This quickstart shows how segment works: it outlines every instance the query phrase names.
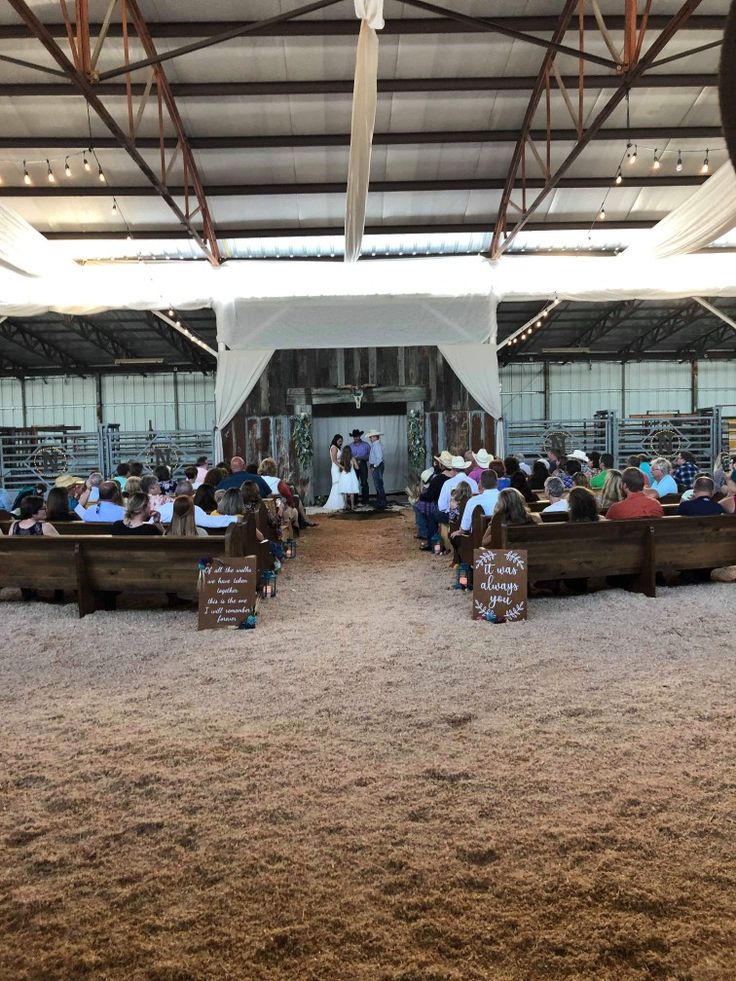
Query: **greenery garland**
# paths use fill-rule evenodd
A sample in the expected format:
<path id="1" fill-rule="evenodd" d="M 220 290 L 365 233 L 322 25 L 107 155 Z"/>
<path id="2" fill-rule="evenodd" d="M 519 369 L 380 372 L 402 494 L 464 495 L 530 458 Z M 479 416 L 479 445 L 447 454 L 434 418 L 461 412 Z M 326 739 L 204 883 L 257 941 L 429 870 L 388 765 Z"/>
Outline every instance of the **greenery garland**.
<path id="1" fill-rule="evenodd" d="M 304 412 L 293 417 L 293 425 L 292 432 L 297 460 L 301 474 L 304 474 L 311 468 L 313 460 L 313 445 L 311 425 L 311 419 L 309 415 Z"/>
<path id="2" fill-rule="evenodd" d="M 418 473 L 424 470 L 426 461 L 425 424 L 424 413 L 411 410 L 407 417 L 407 426 L 409 461 L 411 469 Z"/>

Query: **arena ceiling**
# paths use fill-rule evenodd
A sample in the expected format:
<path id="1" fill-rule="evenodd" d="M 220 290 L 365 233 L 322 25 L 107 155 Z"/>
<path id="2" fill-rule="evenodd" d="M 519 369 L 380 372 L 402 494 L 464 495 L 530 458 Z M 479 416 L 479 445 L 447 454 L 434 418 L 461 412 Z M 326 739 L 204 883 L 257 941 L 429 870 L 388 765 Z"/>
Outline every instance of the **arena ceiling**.
<path id="1" fill-rule="evenodd" d="M 229 261 L 257 257 L 340 259 L 356 43 L 359 24 L 351 0 L 298 5 L 297 0 L 226 0 L 205 6 L 194 0 L 66 0 L 9 0 L 0 7 L 0 199 L 50 239 L 59 252 L 81 261 L 191 260 Z M 449 4 L 385 1 L 386 26 L 380 33 L 378 100 L 364 256 L 476 253 L 504 249 L 518 261 L 531 252 L 606 254 L 621 250 L 686 199 L 710 172 L 726 159 L 718 109 L 717 72 L 728 0 L 597 0 L 529 0 L 510 5 L 502 0 L 463 0 Z M 687 345 L 696 353 L 733 352 L 732 329 L 701 307 L 678 303 L 562 304 L 533 337 L 501 349 L 502 360 L 548 355 L 546 348 L 578 348 L 567 357 L 680 356 Z M 1 372 L 51 372 L 68 367 L 53 351 L 74 352 L 80 369 L 160 356 L 162 368 L 213 366 L 213 358 L 179 331 L 150 315 L 116 312 L 82 323 L 58 316 L 0 323 Z M 525 303 L 499 308 L 499 341 L 539 312 Z M 191 330 L 214 347 L 213 315 L 205 311 L 186 317 Z M 127 355 L 104 340 L 124 336 Z M 203 41 L 225 32 L 229 39 L 205 46 Z M 731 248 L 736 242 L 727 236 L 716 247 Z M 161 55 L 167 60 L 132 68 Z"/>

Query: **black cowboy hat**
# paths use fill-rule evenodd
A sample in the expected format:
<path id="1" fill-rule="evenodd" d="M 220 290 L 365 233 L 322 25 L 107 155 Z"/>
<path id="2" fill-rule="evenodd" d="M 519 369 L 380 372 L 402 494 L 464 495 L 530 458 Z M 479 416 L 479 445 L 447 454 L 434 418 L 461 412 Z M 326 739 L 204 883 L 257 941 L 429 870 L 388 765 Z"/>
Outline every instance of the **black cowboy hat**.
<path id="1" fill-rule="evenodd" d="M 364 433 L 365 432 L 356 428 L 348 435 L 355 437 L 359 437 L 363 435 Z"/>

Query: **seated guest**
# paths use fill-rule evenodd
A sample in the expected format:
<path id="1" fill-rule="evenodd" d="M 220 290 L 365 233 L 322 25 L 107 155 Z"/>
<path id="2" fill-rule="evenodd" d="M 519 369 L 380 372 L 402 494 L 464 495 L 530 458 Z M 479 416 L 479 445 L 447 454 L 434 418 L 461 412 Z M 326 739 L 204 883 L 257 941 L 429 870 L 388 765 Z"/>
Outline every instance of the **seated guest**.
<path id="1" fill-rule="evenodd" d="M 573 474 L 573 487 L 582 487 L 590 490 L 590 480 L 588 476 L 583 472 L 580 472 Z"/>
<path id="2" fill-rule="evenodd" d="M 134 494 L 138 494 L 142 493 L 142 480 L 140 477 L 130 476 L 124 485 L 122 493 L 124 498 L 128 498 Z"/>
<path id="3" fill-rule="evenodd" d="M 197 467 L 193 465 L 188 465 L 184 467 L 184 478 L 191 482 L 195 490 L 199 487 L 198 474 L 199 472 Z"/>
<path id="4" fill-rule="evenodd" d="M 649 461 L 649 457 L 644 453 L 638 453 L 639 467 L 647 478 L 650 486 L 652 482 L 652 467 Z"/>
<path id="5" fill-rule="evenodd" d="M 433 509 L 428 524 L 428 530 L 430 534 L 430 538 L 437 533 L 438 524 L 449 525 L 449 509 L 451 492 L 461 483 L 466 483 L 471 489 L 472 494 L 478 491 L 477 483 L 464 472 L 469 468 L 469 463 L 459 456 L 451 456 L 449 476 L 442 484 L 439 494 L 437 504 Z"/>
<path id="6" fill-rule="evenodd" d="M 272 494 L 281 496 L 285 501 L 289 509 L 296 509 L 296 504 L 292 490 L 287 483 L 278 476 L 278 466 L 275 459 L 268 457 L 262 460 L 258 468 L 258 473 L 268 485 Z"/>
<path id="7" fill-rule="evenodd" d="M 655 496 L 659 498 L 672 494 L 678 494 L 677 485 L 671 475 L 671 466 L 668 460 L 661 458 L 655 458 L 650 465 L 651 472 L 650 487 L 646 492 L 651 496 Z"/>
<path id="8" fill-rule="evenodd" d="M 265 537 L 273 546 L 272 550 L 277 557 L 282 546 L 278 545 L 282 537 L 282 514 L 279 506 L 279 502 L 270 497 L 262 502 L 258 486 L 253 482 L 247 481 L 242 484 L 240 491 L 241 497 L 241 510 L 243 514 L 253 513 L 258 515 L 261 507 L 261 503 L 265 504 L 267 517 L 268 533 Z"/>
<path id="9" fill-rule="evenodd" d="M 722 505 L 713 500 L 715 485 L 711 476 L 697 476 L 693 485 L 693 492 L 690 500 L 683 500 L 678 507 L 678 514 L 686 516 L 696 516 L 721 515 L 725 513 Z"/>
<path id="10" fill-rule="evenodd" d="M 75 513 L 83 520 L 89 522 L 98 522 L 111 523 L 123 519 L 125 515 L 125 509 L 122 505 L 122 498 L 119 483 L 112 481 L 105 481 L 99 485 L 99 498 L 97 504 L 85 509 L 80 503 L 75 509 Z"/>
<path id="11" fill-rule="evenodd" d="M 623 472 L 622 477 L 625 499 L 609 507 L 606 513 L 608 520 L 619 520 L 662 517 L 664 513 L 663 509 L 659 501 L 644 494 L 645 476 L 638 467 L 627 467 Z"/>
<path id="12" fill-rule="evenodd" d="M 130 476 L 135 477 L 142 478 L 144 471 L 144 466 L 142 462 L 138 461 L 130 461 L 129 465 L 130 467 Z"/>
<path id="13" fill-rule="evenodd" d="M 246 480 L 254 482 L 257 484 L 261 497 L 267 497 L 271 494 L 271 490 L 268 484 L 257 474 L 246 470 L 245 461 L 240 457 L 235 456 L 230 460 L 230 475 L 224 478 L 217 487 L 221 489 L 239 488 Z"/>
<path id="14" fill-rule="evenodd" d="M 207 515 L 217 511 L 217 501 L 215 496 L 216 492 L 212 484 L 204 483 L 196 490 L 194 497 L 194 505 L 202 509 Z"/>
<path id="15" fill-rule="evenodd" d="M 57 521 L 67 522 L 80 520 L 77 514 L 73 511 L 69 511 L 69 498 L 66 490 L 61 487 L 53 487 L 48 493 L 46 502 L 47 508 L 47 520 L 52 522 Z"/>
<path id="16" fill-rule="evenodd" d="M 98 502 L 99 498 L 99 487 L 104 479 L 103 474 L 99 472 L 92 472 L 86 480 L 84 488 L 79 498 L 79 503 L 85 507 Z"/>
<path id="17" fill-rule="evenodd" d="M 157 477 L 149 474 L 141 479 L 141 492 L 148 494 L 152 510 L 156 510 L 169 500 L 168 496 L 162 493 L 160 484 Z"/>
<path id="18" fill-rule="evenodd" d="M 612 468 L 605 471 L 606 475 L 605 482 L 601 493 L 597 498 L 599 507 L 602 512 L 606 512 L 609 507 L 614 504 L 624 500 L 625 496 L 624 492 L 621 472 L 616 469 Z"/>
<path id="19" fill-rule="evenodd" d="M 601 454 L 597 451 L 593 451 L 588 454 L 590 473 L 591 478 L 599 473 L 601 468 Z"/>
<path id="20" fill-rule="evenodd" d="M 208 472 L 208 458 L 205 454 L 198 457 L 195 463 L 198 472 L 197 474 L 196 481 L 197 485 L 201 485 L 203 483 Z"/>
<path id="21" fill-rule="evenodd" d="M 451 493 L 450 502 L 448 513 L 451 522 L 461 520 L 467 503 L 473 495 L 471 488 L 467 483 L 463 482 L 458 485 Z"/>
<path id="22" fill-rule="evenodd" d="M 80 501 L 81 496 L 85 488 L 85 478 L 77 477 L 71 474 L 64 474 L 56 478 L 54 486 L 57 489 L 63 489 L 66 494 L 66 511 L 73 510 Z M 63 513 L 64 508 L 57 505 L 54 506 Z M 58 516 L 55 520 L 66 520 Z M 67 520 L 76 520 L 76 517 Z M 49 504 L 47 495 L 47 506 Z M 60 496 L 57 501 L 61 501 Z"/>
<path id="23" fill-rule="evenodd" d="M 532 471 L 532 467 L 527 463 L 525 458 L 525 454 L 520 452 L 514 455 L 519 463 L 520 468 L 527 478 L 531 476 Z"/>
<path id="24" fill-rule="evenodd" d="M 542 524 L 541 515 L 530 512 L 523 497 L 519 491 L 514 488 L 507 488 L 499 492 L 499 497 L 494 512 L 494 516 L 499 515 L 505 524 Z M 492 529 L 490 523 L 482 539 L 482 546 L 492 545 Z"/>
<path id="25" fill-rule="evenodd" d="M 506 473 L 506 469 L 502 460 L 498 459 L 494 459 L 489 465 L 489 469 L 493 469 L 496 473 L 498 478 L 497 488 L 500 490 L 505 489 L 510 486 L 510 480 Z"/>
<path id="26" fill-rule="evenodd" d="M 637 454 L 632 454 L 627 458 L 626 465 L 628 467 L 634 467 L 640 469 L 641 457 Z M 645 477 L 645 485 L 647 488 L 650 484 L 650 479 L 649 475 L 646 471 L 642 470 Z"/>
<path id="27" fill-rule="evenodd" d="M 498 478 L 494 470 L 489 469 L 482 472 L 480 480 L 480 493 L 471 497 L 467 503 L 463 512 L 459 529 L 452 534 L 452 538 L 464 534 L 469 534 L 472 526 L 473 515 L 477 509 L 481 509 L 484 515 L 489 516 L 493 514 L 500 494 L 497 487 Z"/>
<path id="28" fill-rule="evenodd" d="M 558 471 L 564 468 L 564 456 L 561 451 L 555 448 L 552 448 L 546 451 L 546 457 L 550 476 L 551 475 L 556 475 Z"/>
<path id="29" fill-rule="evenodd" d="M 544 508 L 544 513 L 549 512 L 564 512 L 568 511 L 568 503 L 565 497 L 565 488 L 561 478 L 554 476 L 549 476 L 545 482 L 544 488 L 550 504 Z"/>
<path id="30" fill-rule="evenodd" d="M 671 475 L 678 486 L 688 490 L 693 484 L 699 469 L 694 456 L 690 451 L 680 451 L 675 459 L 676 468 Z"/>
<path id="31" fill-rule="evenodd" d="M 518 459 L 512 455 L 503 460 L 506 473 L 509 479 L 510 487 L 517 489 L 522 495 L 527 502 L 534 502 L 537 498 L 529 486 L 525 473 L 521 470 Z"/>
<path id="32" fill-rule="evenodd" d="M 455 474 L 452 468 L 452 455 L 446 450 L 442 450 L 441 455 L 433 458 L 435 462 L 433 472 L 429 477 L 426 489 L 421 492 L 418 500 L 414 506 L 415 517 L 418 537 L 427 541 L 422 548 L 427 551 L 431 548 L 430 540 L 437 532 L 437 522 L 435 515 L 441 490 L 445 482 Z"/>
<path id="33" fill-rule="evenodd" d="M 594 490 L 601 490 L 605 483 L 607 473 L 614 468 L 614 459 L 612 455 L 604 452 L 600 457 L 598 472 L 593 475 L 590 480 L 590 487 Z"/>
<path id="34" fill-rule="evenodd" d="M 591 490 L 585 487 L 574 487 L 569 492 L 567 501 L 569 513 L 568 520 L 572 522 L 594 522 L 607 520 L 598 513 L 597 503 L 595 496 Z"/>
<path id="35" fill-rule="evenodd" d="M 240 489 L 236 487 L 226 489 L 217 506 L 217 510 L 220 515 L 235 516 L 239 517 L 244 513 L 243 504 L 243 500 Z"/>
<path id="36" fill-rule="evenodd" d="M 159 482 L 162 494 L 173 495 L 177 481 L 172 479 L 170 468 L 165 465 L 160 465 L 155 468 L 154 472 Z"/>
<path id="37" fill-rule="evenodd" d="M 528 482 L 531 489 L 535 491 L 540 491 L 544 489 L 545 482 L 549 475 L 549 471 L 546 464 L 543 460 L 537 459 L 533 464 L 531 477 Z"/>
<path id="38" fill-rule="evenodd" d="M 35 495 L 27 495 L 21 501 L 19 506 L 20 517 L 12 522 L 9 528 L 8 534 L 14 536 L 58 536 L 58 531 L 47 520 L 47 507 L 42 498 Z"/>
<path id="39" fill-rule="evenodd" d="M 559 469 L 555 475 L 561 479 L 566 489 L 570 489 L 573 485 L 573 479 L 574 475 L 582 472 L 582 466 L 580 461 L 576 458 L 571 456 L 566 461 L 563 467 Z"/>
<path id="40" fill-rule="evenodd" d="M 258 487 L 253 481 L 246 481 L 242 486 L 240 493 L 240 506 L 242 514 L 254 514 L 257 519 L 260 509 L 261 499 Z M 256 526 L 256 536 L 258 541 L 262 542 L 267 540 L 265 535 Z"/>
<path id="41" fill-rule="evenodd" d="M 220 512 L 216 515 L 208 515 L 199 507 L 195 505 L 194 510 L 195 523 L 199 527 L 224 527 L 239 520 L 236 515 L 226 515 Z M 161 524 L 171 524 L 175 499 L 167 502 L 158 509 Z M 182 496 L 193 497 L 194 489 L 189 481 L 182 480 L 176 485 L 175 498 Z"/>
<path id="42" fill-rule="evenodd" d="M 150 521 L 152 514 L 148 495 L 141 492 L 130 494 L 126 504 L 125 513 L 123 518 L 114 522 L 110 534 L 117 536 L 159 536 L 163 534 L 163 530 L 158 522 L 152 523 Z"/>
<path id="43" fill-rule="evenodd" d="M 184 536 L 188 537 L 201 536 L 208 537 L 206 529 L 196 526 L 193 500 L 187 496 L 181 495 L 174 500 L 172 517 L 168 532 L 169 536 Z"/>
<path id="44" fill-rule="evenodd" d="M 122 490 L 127 480 L 131 474 L 130 464 L 127 462 L 122 462 L 117 465 L 115 476 L 113 478 L 118 484 Z"/>
<path id="45" fill-rule="evenodd" d="M 483 471 L 488 469 L 493 460 L 493 456 L 485 448 L 481 448 L 477 453 L 472 453 L 473 467 L 469 470 L 468 475 L 478 483 L 480 482 L 480 477 Z"/>

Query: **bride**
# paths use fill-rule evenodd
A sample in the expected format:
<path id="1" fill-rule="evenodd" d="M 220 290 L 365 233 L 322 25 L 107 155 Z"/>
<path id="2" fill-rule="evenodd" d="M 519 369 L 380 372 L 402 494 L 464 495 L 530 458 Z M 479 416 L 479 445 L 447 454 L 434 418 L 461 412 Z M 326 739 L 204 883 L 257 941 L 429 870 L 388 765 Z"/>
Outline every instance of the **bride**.
<path id="1" fill-rule="evenodd" d="M 337 433 L 333 438 L 329 449 L 331 465 L 331 491 L 329 497 L 322 510 L 324 512 L 335 512 L 342 511 L 345 506 L 344 494 L 339 492 L 339 479 L 341 474 L 341 470 L 339 462 L 339 457 L 343 443 L 343 436 Z"/>

